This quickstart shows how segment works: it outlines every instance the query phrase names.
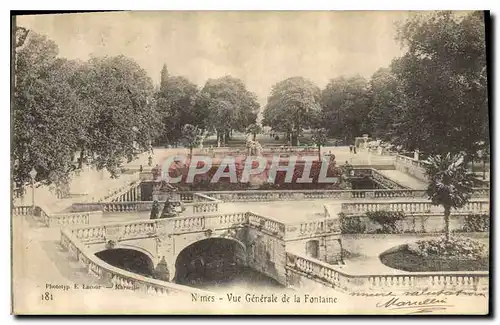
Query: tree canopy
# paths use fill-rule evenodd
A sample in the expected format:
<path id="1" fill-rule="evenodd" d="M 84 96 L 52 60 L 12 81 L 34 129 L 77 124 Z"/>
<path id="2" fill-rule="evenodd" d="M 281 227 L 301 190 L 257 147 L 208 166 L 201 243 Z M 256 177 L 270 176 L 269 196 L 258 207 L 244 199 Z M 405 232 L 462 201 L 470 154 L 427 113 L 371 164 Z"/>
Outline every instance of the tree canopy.
<path id="1" fill-rule="evenodd" d="M 325 126 L 329 131 L 330 135 L 345 139 L 353 142 L 355 137 L 368 132 L 370 126 L 367 121 L 370 105 L 370 97 L 368 81 L 360 76 L 348 77 L 341 76 L 330 81 L 322 92 L 322 114 L 325 121 L 328 121 Z"/>
<path id="2" fill-rule="evenodd" d="M 465 151 L 474 156 L 477 149 L 478 142 L 483 141 L 489 142 L 485 39 L 485 30 L 482 12 L 475 12 L 459 17 L 451 12 L 443 11 L 427 16 L 419 16 L 409 19 L 397 29 L 399 40 L 408 50 L 406 54 L 392 63 L 391 68 L 405 95 L 403 99 L 404 111 L 395 130 L 401 144 L 410 149 L 418 148 L 430 154 Z"/>
<path id="3" fill-rule="evenodd" d="M 287 132 L 291 137 L 292 145 L 297 145 L 297 138 L 302 129 L 311 126 L 311 117 L 313 113 L 320 111 L 320 96 L 321 92 L 319 88 L 311 81 L 302 77 L 292 77 L 277 83 L 272 87 L 270 96 L 268 98 L 267 105 L 264 112 L 264 125 L 270 126 L 276 131 Z"/>
<path id="4" fill-rule="evenodd" d="M 232 130 L 244 132 L 248 126 L 255 123 L 260 106 L 257 100 L 257 96 L 253 93 L 246 89 L 245 84 L 239 79 L 229 76 L 225 76 L 217 79 L 209 79 L 201 91 L 198 100 L 198 106 L 208 113 L 208 125 L 212 131 L 216 132 L 219 139 L 226 140 Z"/>

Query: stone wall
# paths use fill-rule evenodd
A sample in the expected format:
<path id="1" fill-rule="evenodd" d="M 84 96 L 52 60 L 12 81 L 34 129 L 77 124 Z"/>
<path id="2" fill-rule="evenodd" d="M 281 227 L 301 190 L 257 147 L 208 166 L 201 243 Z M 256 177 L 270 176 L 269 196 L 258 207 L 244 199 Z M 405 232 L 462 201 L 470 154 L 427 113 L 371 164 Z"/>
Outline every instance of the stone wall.
<path id="1" fill-rule="evenodd" d="M 341 235 L 337 234 L 333 235 L 329 235 L 313 238 L 289 241 L 286 242 L 286 250 L 313 257 L 331 264 L 338 264 L 342 262 L 342 248 Z"/>
<path id="2" fill-rule="evenodd" d="M 422 214 L 420 215 L 407 215 L 404 219 L 396 221 L 396 229 L 401 233 L 442 233 L 444 230 L 445 224 L 443 215 L 429 214 Z M 364 233 L 375 233 L 383 227 L 366 216 L 355 217 L 359 218 L 366 229 Z M 450 215 L 450 231 L 461 231 L 465 223 L 465 219 L 466 215 Z"/>
<path id="3" fill-rule="evenodd" d="M 261 273 L 274 279 L 280 283 L 285 284 L 286 282 L 285 267 L 286 263 L 285 248 L 285 242 L 281 239 L 275 236 L 267 234 L 255 228 L 249 228 L 247 234 L 247 261 L 249 267 Z"/>

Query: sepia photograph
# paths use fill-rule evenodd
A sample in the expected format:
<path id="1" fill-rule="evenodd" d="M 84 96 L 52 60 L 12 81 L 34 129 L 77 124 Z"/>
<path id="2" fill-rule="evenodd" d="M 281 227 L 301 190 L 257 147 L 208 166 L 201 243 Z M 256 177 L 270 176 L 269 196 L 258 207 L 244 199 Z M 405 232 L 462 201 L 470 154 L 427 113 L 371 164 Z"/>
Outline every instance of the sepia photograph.
<path id="1" fill-rule="evenodd" d="M 117 11 L 105 12 L 11 14 L 11 246 L 12 314 L 17 315 L 452 315 L 489 315 L 490 311 L 490 193 L 491 19 L 489 11 Z"/>

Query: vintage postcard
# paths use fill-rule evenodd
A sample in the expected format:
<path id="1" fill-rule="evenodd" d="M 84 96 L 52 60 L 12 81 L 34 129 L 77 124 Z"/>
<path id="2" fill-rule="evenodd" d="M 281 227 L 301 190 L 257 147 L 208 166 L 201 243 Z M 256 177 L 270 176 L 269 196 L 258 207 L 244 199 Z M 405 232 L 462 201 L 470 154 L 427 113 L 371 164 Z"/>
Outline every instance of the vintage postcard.
<path id="1" fill-rule="evenodd" d="M 489 12 L 405 11 L 145 11 L 123 12 L 20 15 L 13 17 L 11 134 L 12 214 L 12 314 L 217 314 L 425 315 L 429 314 L 484 315 L 489 314 L 490 242 L 490 137 L 488 107 Z"/>

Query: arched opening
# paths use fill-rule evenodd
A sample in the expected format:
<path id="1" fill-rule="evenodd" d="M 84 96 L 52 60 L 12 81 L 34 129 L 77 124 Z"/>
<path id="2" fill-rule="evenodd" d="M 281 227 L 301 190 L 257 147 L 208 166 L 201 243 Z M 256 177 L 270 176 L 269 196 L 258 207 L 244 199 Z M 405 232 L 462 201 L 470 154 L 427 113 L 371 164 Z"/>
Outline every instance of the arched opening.
<path id="1" fill-rule="evenodd" d="M 246 263 L 246 255 L 245 248 L 238 242 L 233 240 L 222 238 L 209 238 L 197 242 L 190 245 L 181 251 L 176 260 L 176 272 L 174 281 L 179 284 L 195 286 L 203 286 L 231 282 L 241 269 Z"/>
<path id="2" fill-rule="evenodd" d="M 314 258 L 318 258 L 319 254 L 319 241 L 317 240 L 310 240 L 306 242 L 306 254 Z"/>
<path id="3" fill-rule="evenodd" d="M 150 257 L 144 253 L 133 249 L 116 248 L 114 249 L 109 249 L 96 253 L 95 255 L 107 263 L 111 265 L 127 271 L 149 277 L 153 277 L 154 268 L 154 264 Z"/>

